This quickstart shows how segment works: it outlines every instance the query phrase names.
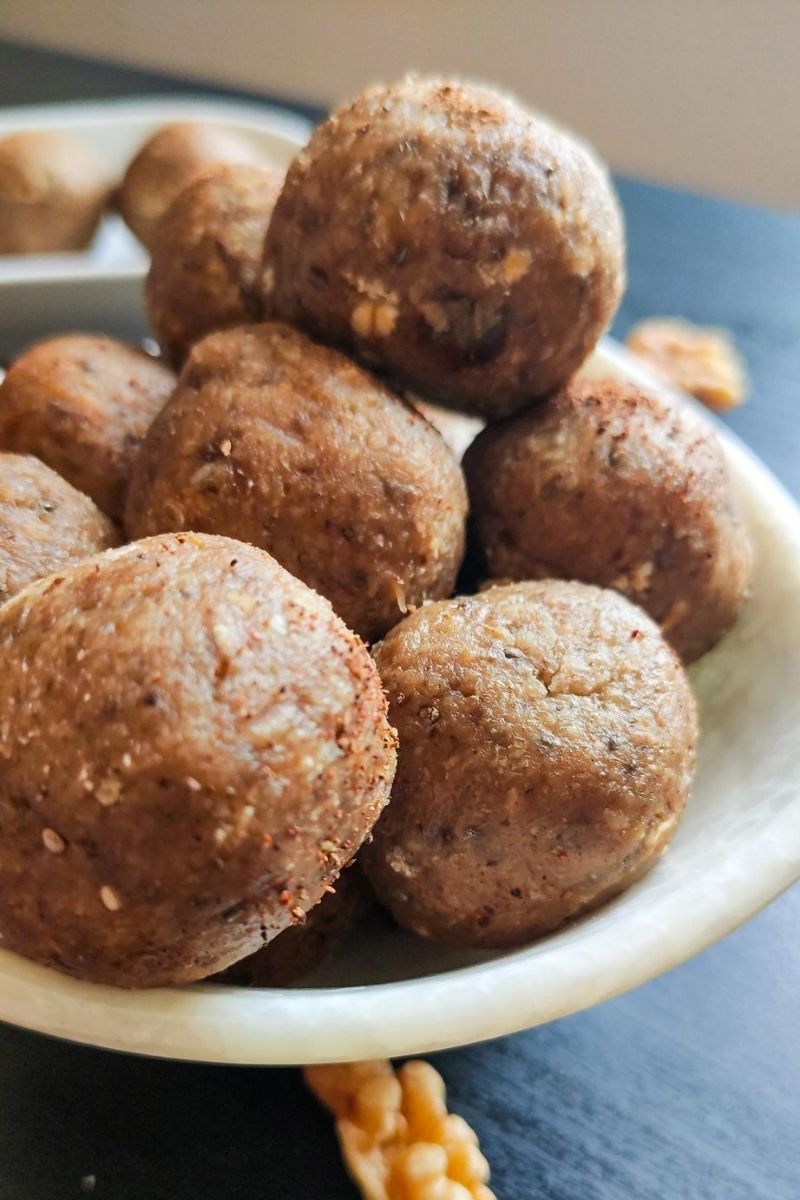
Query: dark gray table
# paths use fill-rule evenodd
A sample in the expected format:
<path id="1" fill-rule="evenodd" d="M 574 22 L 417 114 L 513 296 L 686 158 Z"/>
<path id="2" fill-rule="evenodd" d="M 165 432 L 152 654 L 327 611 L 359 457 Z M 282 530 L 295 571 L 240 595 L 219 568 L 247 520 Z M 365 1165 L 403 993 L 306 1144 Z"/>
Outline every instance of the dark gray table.
<path id="1" fill-rule="evenodd" d="M 457 1109 L 479 1130 L 500 1200 L 798 1200 L 800 1190 L 800 890 L 795 889 L 726 941 L 644 988 L 589 1012 L 502 1041 L 436 1056 Z M 140 1060 L 63 1044 L 0 1026 L 0 1200 L 56 1200 L 81 1196 L 81 1176 L 95 1174 L 97 1200 L 334 1200 L 355 1196 L 341 1168 L 329 1122 L 306 1094 L 296 1071 L 209 1067 Z M 796 495 L 800 495 L 800 219 L 700 198 L 624 179 L 619 184 L 630 231 L 630 285 L 615 332 L 644 315 L 674 313 L 731 328 L 750 364 L 755 396 L 730 422 Z M 0 104 L 183 90 L 177 81 L 0 44 Z"/>

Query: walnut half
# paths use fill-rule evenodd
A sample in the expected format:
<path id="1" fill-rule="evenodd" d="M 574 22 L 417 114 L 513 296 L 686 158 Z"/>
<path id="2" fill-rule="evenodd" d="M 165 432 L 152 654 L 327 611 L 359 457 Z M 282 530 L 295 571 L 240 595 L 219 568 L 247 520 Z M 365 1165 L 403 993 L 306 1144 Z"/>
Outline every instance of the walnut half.
<path id="1" fill-rule="evenodd" d="M 345 1165 L 366 1200 L 496 1200 L 488 1185 L 489 1166 L 478 1147 L 476 1134 L 463 1119 L 447 1112 L 444 1081 L 430 1064 L 420 1061 L 407 1061 L 396 1073 L 387 1060 L 306 1068 L 304 1074 L 307 1084 L 322 1103 L 333 1113 Z"/>
<path id="2" fill-rule="evenodd" d="M 694 396 L 709 408 L 722 411 L 741 405 L 746 397 L 748 384 L 745 366 L 729 335 L 723 330 L 700 327 L 679 319 L 667 318 L 652 318 L 644 321 L 631 328 L 625 344 L 672 384 Z"/>

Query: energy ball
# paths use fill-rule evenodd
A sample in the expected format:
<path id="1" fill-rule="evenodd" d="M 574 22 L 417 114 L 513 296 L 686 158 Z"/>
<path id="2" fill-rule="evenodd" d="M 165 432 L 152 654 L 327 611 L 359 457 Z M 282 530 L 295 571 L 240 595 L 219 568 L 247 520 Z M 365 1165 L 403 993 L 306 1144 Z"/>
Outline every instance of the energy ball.
<path id="1" fill-rule="evenodd" d="M 117 545 L 120 539 L 115 526 L 90 500 L 35 457 L 0 452 L 0 605 L 29 583 Z"/>
<path id="2" fill-rule="evenodd" d="M 325 894 L 320 902 L 308 913 L 305 923 L 291 926 L 271 942 L 229 968 L 219 977 L 219 981 L 240 986 L 265 987 L 282 987 L 300 978 L 325 961 L 328 957 L 374 905 L 374 895 L 358 866 L 354 864 L 342 872 L 332 892 Z"/>
<path id="3" fill-rule="evenodd" d="M 708 650 L 733 623 L 748 589 L 751 566 L 750 546 L 733 498 L 722 450 L 714 434 L 692 414 L 672 406 L 630 384 L 614 380 L 575 380 L 541 405 L 509 421 L 483 430 L 464 458 L 474 525 L 492 576 L 507 579 L 567 577 L 617 589 L 637 602 L 652 616 L 687 663 Z"/>
<path id="4" fill-rule="evenodd" d="M 265 311 L 355 353 L 436 402 L 489 418 L 507 416 L 560 384 L 582 363 L 615 313 L 624 283 L 624 238 L 621 214 L 605 169 L 586 145 L 505 97 L 478 85 L 408 77 L 395 85 L 370 88 L 323 123 L 290 167 L 265 242 Z"/>
<path id="5" fill-rule="evenodd" d="M 69 133 L 53 131 L 23 131 L 4 138 L 0 143 L 0 255 L 42 253 L 79 250 L 87 245 L 94 233 L 103 211 L 109 191 L 108 180 L 102 164 L 87 144 Z"/>
<path id="6" fill-rule="evenodd" d="M 131 537 L 187 528 L 237 537 L 267 549 L 293 574 L 326 596 L 347 624 L 369 642 L 385 633 L 410 606 L 451 594 L 463 554 L 466 492 L 460 468 L 436 430 L 378 381 L 336 352 L 313 343 L 303 334 L 280 324 L 264 324 L 213 334 L 193 348 L 172 397 L 152 425 L 134 469 L 125 519 Z"/>
<path id="7" fill-rule="evenodd" d="M 37 344 L 13 363 L 0 387 L 0 448 L 34 454 L 95 501 L 99 508 L 115 519 L 122 516 L 132 462 L 151 421 L 163 405 L 175 384 L 175 376 L 165 365 L 139 349 L 100 335 L 76 334 L 57 337 Z"/>
<path id="8" fill-rule="evenodd" d="M 328 604 L 261 551 L 228 539 L 185 534 L 154 539 L 111 551 L 26 588 L 0 609 L 0 757 L 0 929 L 5 947 L 79 978 L 120 986 L 149 987 L 192 981 L 223 969 L 303 918 L 359 849 L 387 799 L 396 755 L 379 678 L 365 648 L 334 614 Z"/>
<path id="9" fill-rule="evenodd" d="M 428 605 L 399 624 L 375 650 L 375 659 L 390 701 L 390 719 L 400 735 L 398 765 L 391 801 L 362 860 L 379 897 L 402 925 L 426 937 L 454 946 L 503 947 L 521 944 L 606 901 L 646 873 L 667 845 L 683 812 L 694 768 L 697 723 L 695 703 L 680 662 L 649 617 L 619 594 L 574 582 L 550 580 L 494 587 L 482 594 Z"/>
<path id="10" fill-rule="evenodd" d="M 146 247 L 150 247 L 157 222 L 181 190 L 203 171 L 222 163 L 232 163 L 258 165 L 261 159 L 254 146 L 238 133 L 212 123 L 182 122 L 167 125 L 157 130 L 143 145 L 128 166 L 117 196 L 117 205 L 127 225 Z"/>
<path id="11" fill-rule="evenodd" d="M 214 168 L 182 189 L 156 224 L 151 245 L 151 264 L 144 293 L 151 328 L 168 357 L 179 366 L 192 344 L 209 332 L 259 320 L 261 308 L 259 292 L 262 250 L 268 222 L 285 174 L 277 168 L 225 165 Z"/>

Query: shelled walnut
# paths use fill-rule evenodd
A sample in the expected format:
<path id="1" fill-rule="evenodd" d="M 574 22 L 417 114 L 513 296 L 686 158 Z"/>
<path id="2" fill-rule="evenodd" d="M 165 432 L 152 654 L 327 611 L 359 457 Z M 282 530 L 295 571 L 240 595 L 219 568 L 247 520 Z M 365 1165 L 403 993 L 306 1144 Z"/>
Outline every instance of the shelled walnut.
<path id="1" fill-rule="evenodd" d="M 686 321 L 672 318 L 653 318 L 639 323 L 631 329 L 626 339 L 626 345 L 674 385 L 694 396 L 711 409 L 722 411 L 741 405 L 747 397 L 748 383 L 745 366 L 730 337 L 724 330 L 696 326 Z"/>
<path id="2" fill-rule="evenodd" d="M 346 1167 L 366 1200 L 494 1200 L 494 1194 L 488 1186 L 489 1166 L 478 1146 L 477 1135 L 462 1118 L 447 1112 L 444 1080 L 429 1063 L 409 1060 L 395 1072 L 387 1060 L 307 1067 L 304 1072 L 307 1085 L 336 1118 L 337 1133 Z"/>

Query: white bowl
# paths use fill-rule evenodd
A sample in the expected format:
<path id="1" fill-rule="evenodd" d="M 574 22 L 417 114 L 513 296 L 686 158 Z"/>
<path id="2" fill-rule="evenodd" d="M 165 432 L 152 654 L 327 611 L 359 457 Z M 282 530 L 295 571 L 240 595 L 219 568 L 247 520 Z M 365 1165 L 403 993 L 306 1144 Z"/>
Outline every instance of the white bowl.
<path id="1" fill-rule="evenodd" d="M 0 356 L 9 356 L 19 347 L 51 332 L 50 316 L 53 311 L 63 311 L 68 329 L 96 328 L 121 337 L 132 337 L 132 326 L 140 322 L 142 282 L 148 263 L 148 255 L 117 214 L 106 213 L 91 244 L 82 251 L 36 255 L 0 256 Z M 159 126 L 175 121 L 204 121 L 238 134 L 278 164 L 287 165 L 309 137 L 310 123 L 297 115 L 261 104 L 207 97 L 157 98 L 18 107 L 0 111 L 0 138 L 24 130 L 54 130 L 71 132 L 92 146 L 106 165 L 111 183 L 120 179 L 132 155 Z"/>
<path id="2" fill-rule="evenodd" d="M 0 951 L 0 1020 L 98 1046 L 167 1057 L 247 1064 L 305 1063 L 421 1053 L 499 1036 L 557 1018 L 617 995 L 669 969 L 730 932 L 800 877 L 800 626 L 800 511 L 763 465 L 723 427 L 717 425 L 756 550 L 755 591 L 734 630 L 689 673 L 700 702 L 702 729 L 699 769 L 688 811 L 667 855 L 647 877 L 602 910 L 529 947 L 503 955 L 453 953 L 377 925 L 300 988 L 261 990 L 209 984 L 136 992 L 73 981 L 7 951 Z M 588 366 L 592 372 L 628 377 L 657 389 L 659 385 L 622 349 L 607 340 Z M 672 403 L 693 403 L 661 388 Z"/>

